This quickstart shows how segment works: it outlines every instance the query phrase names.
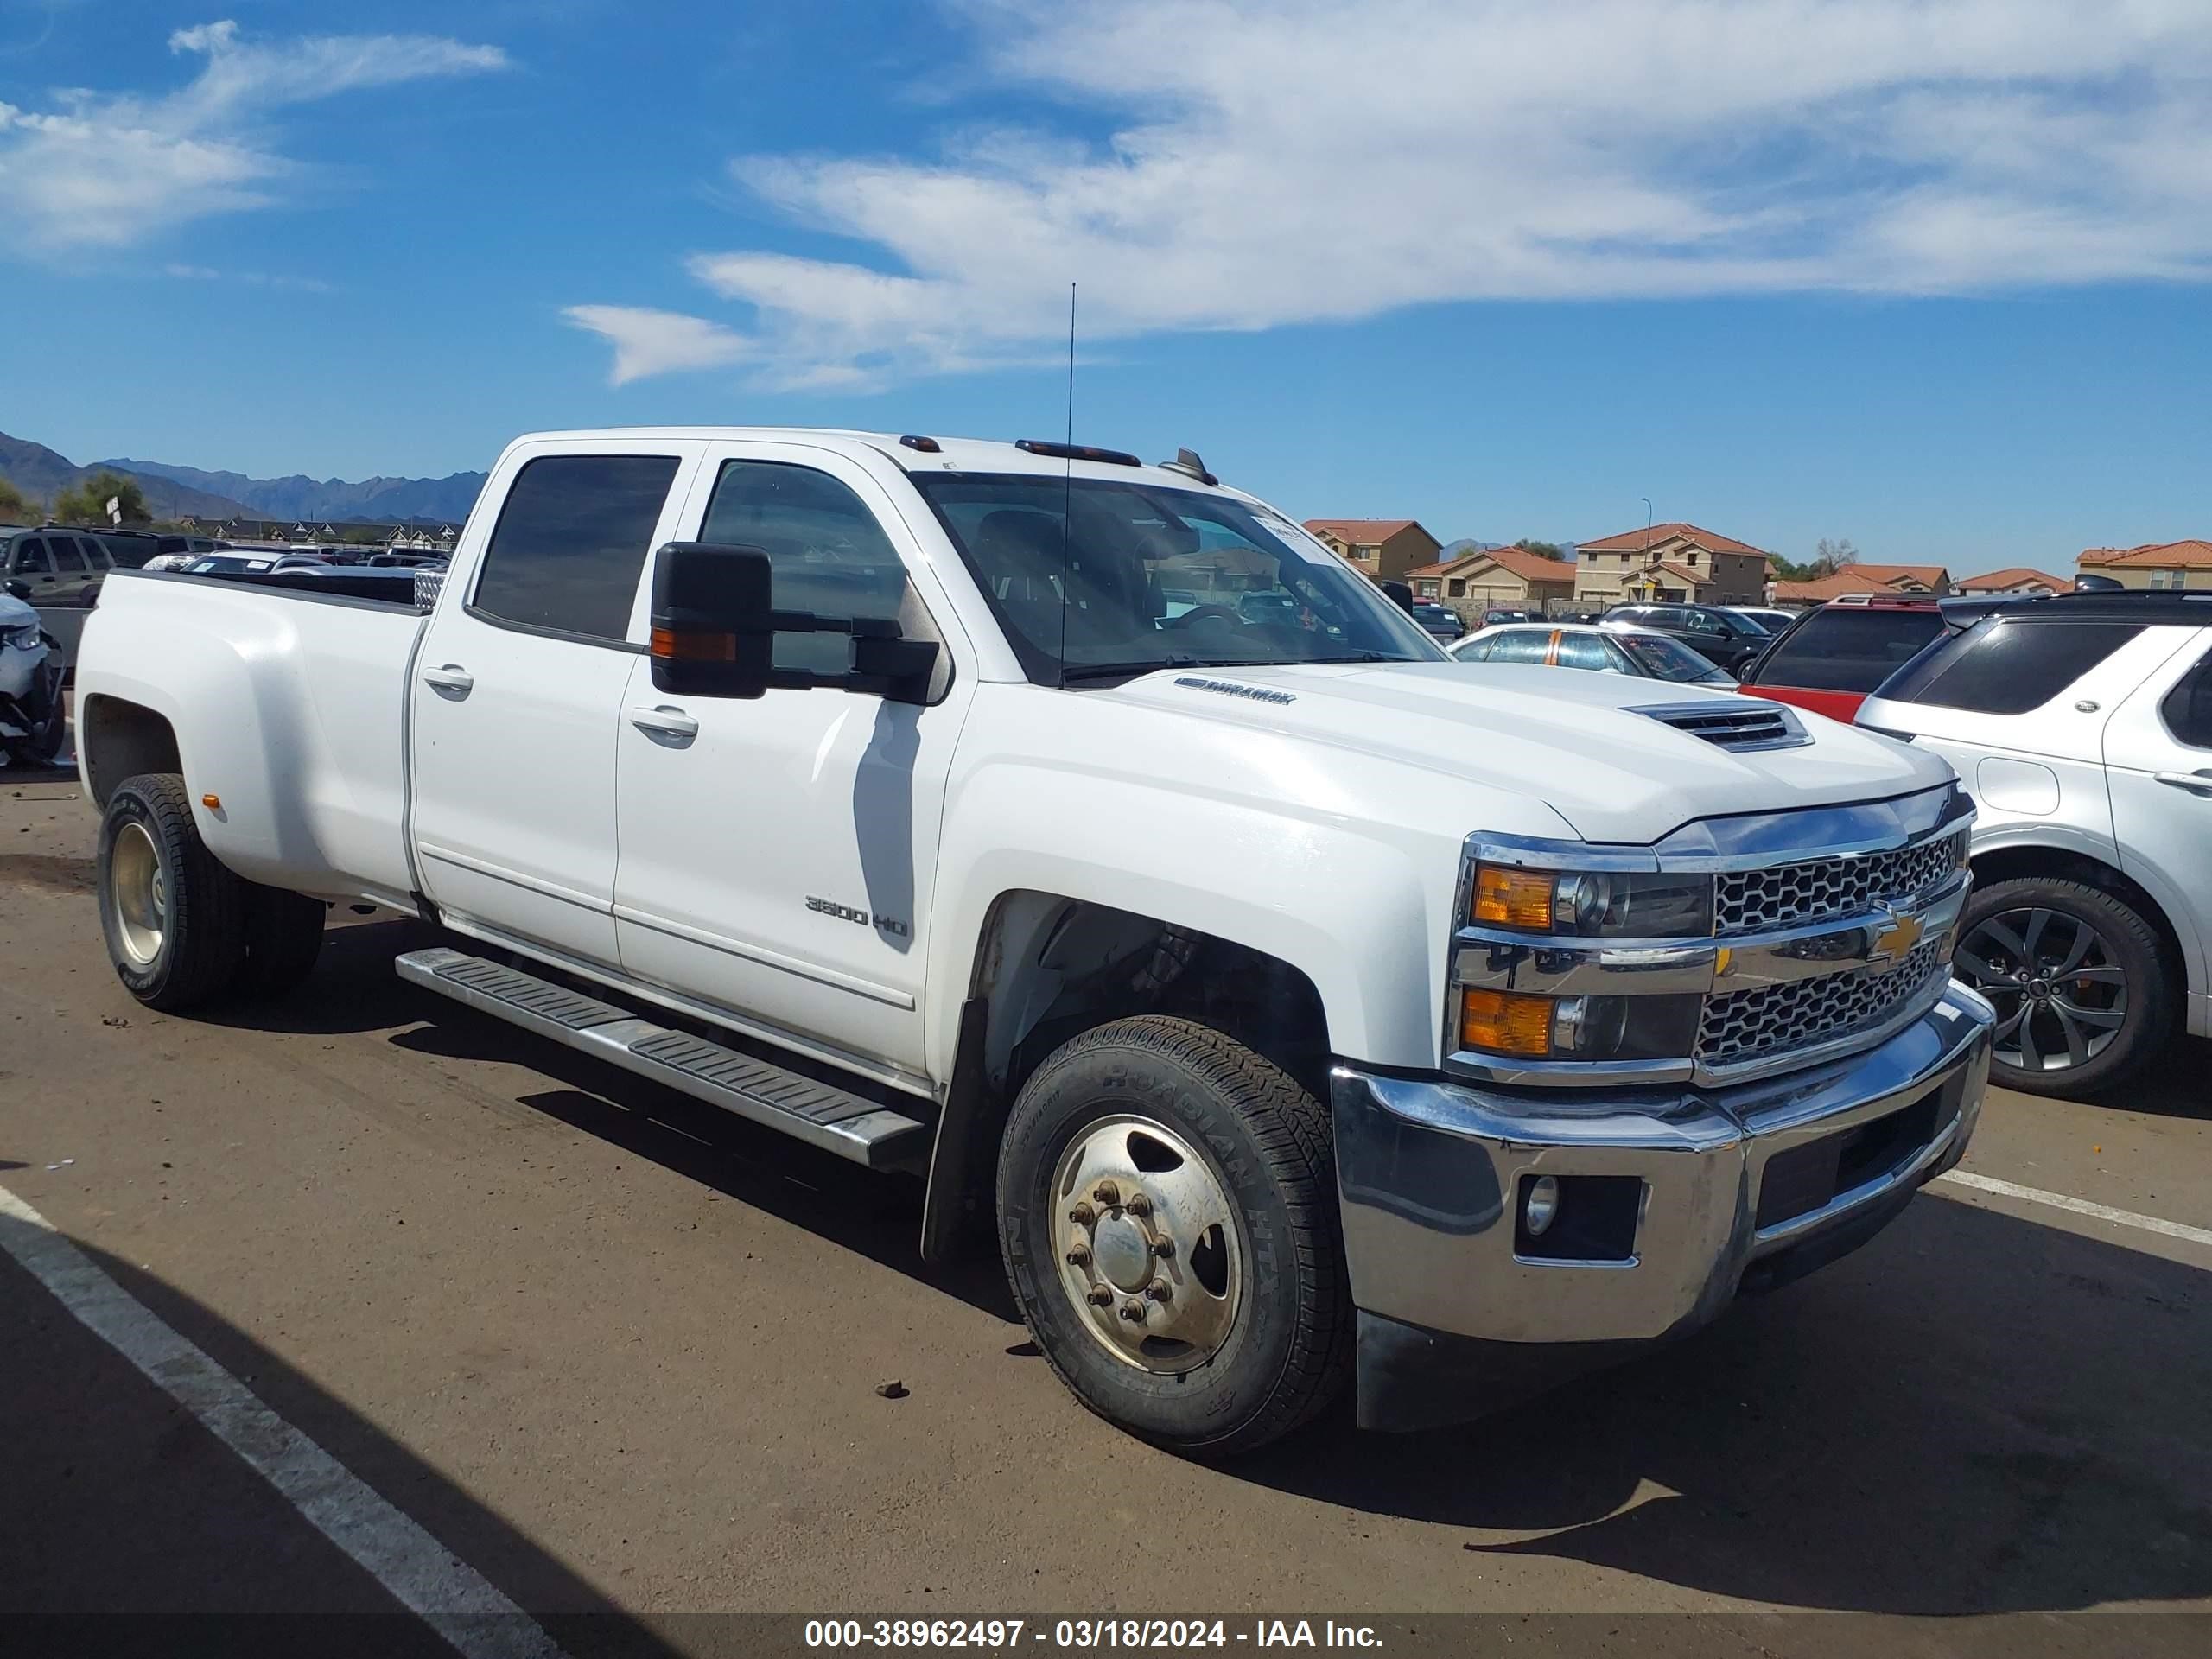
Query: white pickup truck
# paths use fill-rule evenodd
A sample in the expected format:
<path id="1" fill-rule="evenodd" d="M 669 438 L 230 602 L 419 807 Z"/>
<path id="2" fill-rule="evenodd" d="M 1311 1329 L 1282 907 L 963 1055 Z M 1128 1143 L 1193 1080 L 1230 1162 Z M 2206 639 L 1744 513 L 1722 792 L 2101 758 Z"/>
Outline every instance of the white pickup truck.
<path id="1" fill-rule="evenodd" d="M 433 991 L 866 1164 L 925 1176 L 921 1249 L 942 1255 L 988 1217 L 1037 1344 L 1085 1404 L 1141 1437 L 1200 1456 L 1252 1448 L 1311 1419 L 1356 1375 L 1362 1423 L 1402 1428 L 1478 1414 L 1540 1377 L 1672 1336 L 1868 1238 L 1964 1150 L 1988 1074 L 1990 1009 L 1948 975 L 1972 807 L 1940 759 L 1777 704 L 1621 677 L 1453 663 L 1363 575 L 1187 453 L 1163 465 L 1073 446 L 794 430 L 677 428 L 531 435 L 501 455 L 443 580 L 393 590 L 362 575 L 283 580 L 116 572 L 86 631 L 78 677 L 83 781 L 103 813 L 99 899 L 111 957 L 129 989 L 158 1008 L 284 991 L 313 965 L 327 901 L 370 901 L 440 923 L 454 944 L 400 957 L 397 971 Z"/>

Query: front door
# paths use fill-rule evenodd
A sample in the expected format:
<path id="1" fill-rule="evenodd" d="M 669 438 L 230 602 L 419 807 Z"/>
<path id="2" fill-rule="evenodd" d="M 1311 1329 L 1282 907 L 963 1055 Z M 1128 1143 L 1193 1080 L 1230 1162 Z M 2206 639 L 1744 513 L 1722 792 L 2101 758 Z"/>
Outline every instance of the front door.
<path id="1" fill-rule="evenodd" d="M 9 579 L 21 583 L 29 592 L 29 602 L 35 607 L 54 606 L 61 601 L 60 580 L 49 543 L 54 537 L 33 537 L 18 540 L 8 575 Z"/>
<path id="2" fill-rule="evenodd" d="M 484 498 L 500 505 L 480 556 L 458 558 L 453 579 L 467 591 L 444 594 L 415 658 L 410 741 L 414 782 L 410 824 L 420 881 L 448 920 L 458 927 L 608 967 L 618 962 L 613 909 L 616 849 L 616 737 L 632 667 L 642 659 L 642 635 L 632 637 L 639 581 L 651 550 L 666 538 L 698 445 L 613 439 L 580 448 L 550 442 L 510 454 Z"/>
<path id="3" fill-rule="evenodd" d="M 2171 656 L 2115 710 L 2104 732 L 2104 754 L 2121 868 L 2157 896 L 2183 937 L 2182 944 L 2196 969 L 2190 978 L 2202 985 L 2206 953 L 2212 943 L 2212 635 L 2200 634 L 2195 645 Z M 2194 1009 L 2190 1028 L 2202 1033 L 2209 1010 Z"/>
<path id="4" fill-rule="evenodd" d="M 834 690 L 772 690 L 753 701 L 663 694 L 653 687 L 649 659 L 634 664 L 618 738 L 620 851 L 615 909 L 623 966 L 631 976 L 711 1004 L 735 1023 L 912 1081 L 922 1080 L 925 946 L 946 776 L 968 696 L 909 570 L 921 569 L 918 552 L 886 487 L 855 461 L 801 444 L 714 444 L 694 486 L 690 539 L 760 548 L 771 556 L 777 609 L 899 620 L 908 636 L 939 639 L 941 660 L 927 707 Z M 845 668 L 849 646 L 842 635 L 781 634 L 775 644 L 777 666 L 831 673 Z"/>

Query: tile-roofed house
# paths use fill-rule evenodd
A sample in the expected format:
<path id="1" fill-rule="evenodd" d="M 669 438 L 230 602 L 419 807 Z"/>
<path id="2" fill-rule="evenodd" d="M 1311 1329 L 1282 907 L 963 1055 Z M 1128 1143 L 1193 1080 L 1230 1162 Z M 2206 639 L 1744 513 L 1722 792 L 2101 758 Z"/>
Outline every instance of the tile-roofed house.
<path id="1" fill-rule="evenodd" d="M 1580 543 L 1576 549 L 1576 602 L 1592 607 L 1645 600 L 1675 601 L 1714 604 L 1758 604 L 1764 601 L 1769 555 L 1750 544 L 1687 524 L 1674 521 Z"/>
<path id="2" fill-rule="evenodd" d="M 1491 608 L 1523 608 L 1541 612 L 1554 601 L 1563 609 L 1573 599 L 1576 567 L 1570 562 L 1551 558 L 1513 546 L 1467 553 L 1452 560 L 1415 568 L 1405 573 L 1417 599 L 1435 601 L 1450 607 L 1472 625 L 1478 625 L 1482 613 Z"/>
<path id="3" fill-rule="evenodd" d="M 1408 570 L 1433 562 L 1441 544 L 1414 519 L 1317 519 L 1306 521 L 1304 527 L 1374 581 L 1404 580 Z"/>
<path id="4" fill-rule="evenodd" d="M 1950 592 L 1951 582 L 1947 569 L 1939 565 L 1892 565 L 1863 563 L 1850 565 L 1827 576 L 1803 582 L 1777 582 L 1773 588 L 1774 604 L 1783 607 L 1819 605 L 1842 597 L 1944 594 Z"/>
<path id="5" fill-rule="evenodd" d="M 1957 580 L 1954 588 L 1960 595 L 1991 595 L 2017 594 L 2052 594 L 2069 591 L 2070 585 L 2064 579 L 2032 568 L 2013 567 Z"/>
<path id="6" fill-rule="evenodd" d="M 2129 588 L 2167 590 L 2183 588 L 2212 588 L 2212 540 L 2190 538 L 2166 543 L 2145 544 L 2128 549 L 2085 549 L 2077 558 L 2079 569 L 2110 576 Z"/>

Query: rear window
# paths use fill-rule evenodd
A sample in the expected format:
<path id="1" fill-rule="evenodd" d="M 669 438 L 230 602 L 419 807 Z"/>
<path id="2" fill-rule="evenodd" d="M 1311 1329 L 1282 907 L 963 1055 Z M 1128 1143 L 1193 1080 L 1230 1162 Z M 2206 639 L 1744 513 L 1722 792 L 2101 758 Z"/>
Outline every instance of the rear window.
<path id="1" fill-rule="evenodd" d="M 2046 704 L 2142 631 L 2142 625 L 2110 620 L 2035 620 L 1998 617 L 1986 620 L 1915 664 L 1884 690 L 1885 699 L 1988 714 L 2022 714 Z"/>
<path id="2" fill-rule="evenodd" d="M 1622 633 L 1612 641 L 1631 658 L 1643 675 L 1662 680 L 1681 683 L 1692 683 L 1719 676 L 1719 670 L 1708 659 L 1670 637 L 1662 634 Z"/>
<path id="3" fill-rule="evenodd" d="M 1749 683 L 1869 694 L 1946 630 L 1939 612 L 1933 608 L 1911 610 L 1829 606 L 1808 618 L 1764 657 Z"/>
<path id="4" fill-rule="evenodd" d="M 652 536 L 679 463 L 675 457 L 620 455 L 543 456 L 526 464 L 511 486 L 493 533 L 473 599 L 473 609 L 493 620 L 588 639 L 622 640 Z"/>

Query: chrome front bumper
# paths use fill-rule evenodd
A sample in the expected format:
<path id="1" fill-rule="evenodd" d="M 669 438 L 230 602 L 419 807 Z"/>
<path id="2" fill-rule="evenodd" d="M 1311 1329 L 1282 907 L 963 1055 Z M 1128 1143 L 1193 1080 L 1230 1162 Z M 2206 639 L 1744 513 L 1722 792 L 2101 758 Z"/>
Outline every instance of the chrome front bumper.
<path id="1" fill-rule="evenodd" d="M 1848 1058 L 1732 1087 L 1648 1086 L 1620 1092 L 1516 1089 L 1437 1079 L 1406 1080 L 1338 1067 L 1332 1084 L 1344 1232 L 1355 1301 L 1368 1320 L 1492 1344 L 1613 1344 L 1662 1339 L 1709 1321 L 1742 1289 L 1793 1275 L 1870 1237 L 1917 1187 L 1959 1160 L 1977 1119 L 1987 1079 L 1992 1012 L 1974 992 L 1952 985 L 1929 1011 L 1875 1046 Z M 1608 1259 L 1550 1258 L 1580 1190 L 1603 1191 L 1627 1204 L 1624 1245 Z M 1519 1227 L 1524 1180 L 1548 1174 L 1561 1178 L 1560 1221 L 1540 1239 Z M 1630 1177 L 1640 1187 L 1618 1180 L 1580 1188 L 1571 1177 Z"/>

